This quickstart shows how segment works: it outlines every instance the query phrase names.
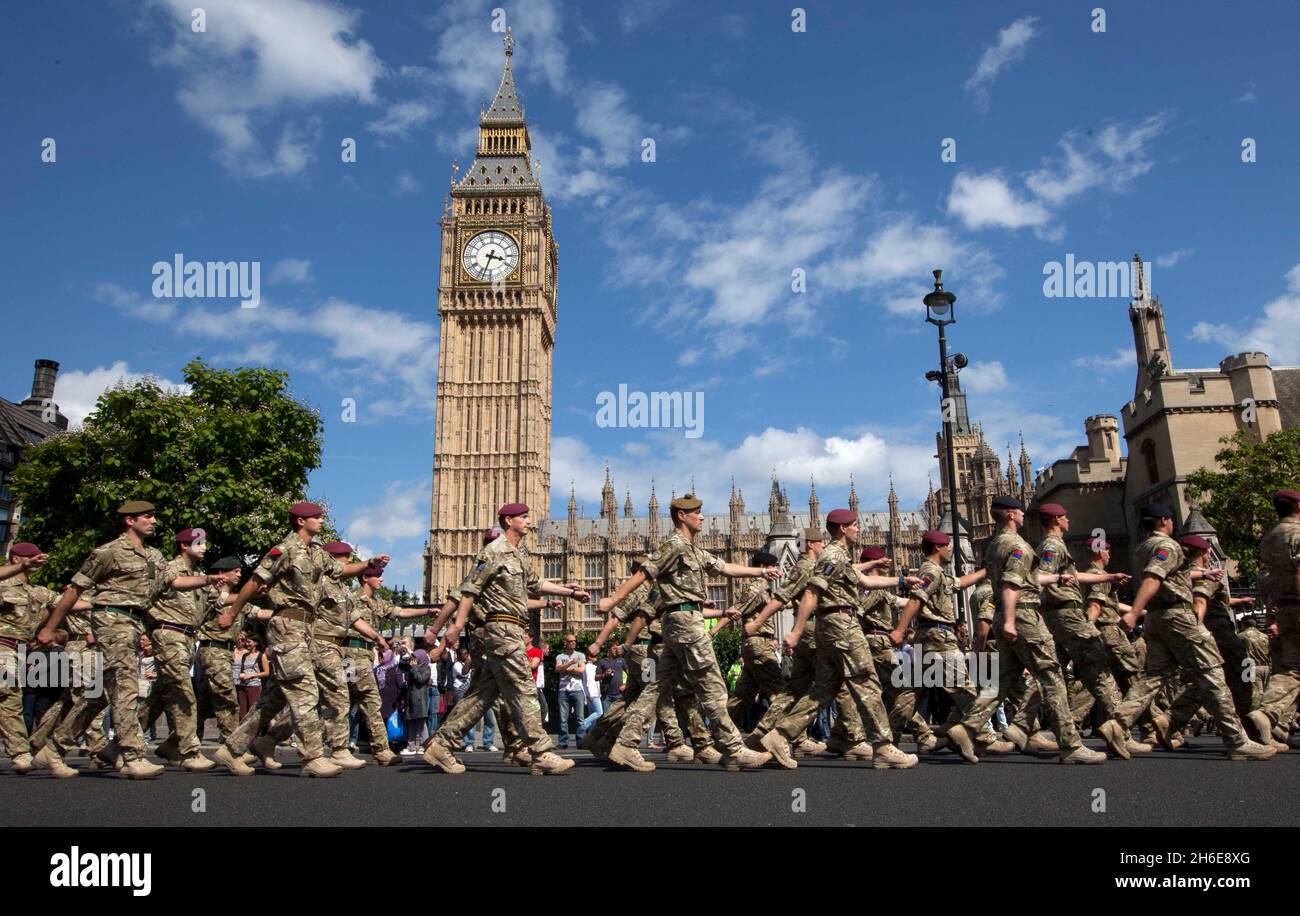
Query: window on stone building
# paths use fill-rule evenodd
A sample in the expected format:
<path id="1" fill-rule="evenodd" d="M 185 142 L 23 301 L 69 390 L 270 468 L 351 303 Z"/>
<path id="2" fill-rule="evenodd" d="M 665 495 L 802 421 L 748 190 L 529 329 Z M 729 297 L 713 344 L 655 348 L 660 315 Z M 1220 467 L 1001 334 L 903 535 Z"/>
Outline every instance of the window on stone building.
<path id="1" fill-rule="evenodd" d="M 1149 479 L 1149 484 L 1154 485 L 1160 481 L 1159 467 L 1156 455 L 1156 450 L 1154 442 L 1148 439 L 1141 445 L 1141 451 Z"/>
<path id="2" fill-rule="evenodd" d="M 564 578 L 564 565 L 562 556 L 557 556 L 551 557 L 549 556 L 544 559 L 544 578 L 551 580 L 560 580 Z"/>
<path id="3" fill-rule="evenodd" d="M 584 559 L 584 574 L 587 579 L 599 579 L 603 580 L 605 569 L 605 560 L 603 556 L 589 556 Z"/>
<path id="4" fill-rule="evenodd" d="M 727 590 L 727 585 L 709 585 L 707 588 L 707 595 L 708 599 L 714 602 L 715 607 L 720 608 L 728 607 Z"/>
<path id="5" fill-rule="evenodd" d="M 602 618 L 603 616 L 598 610 L 597 605 L 600 599 L 604 597 L 604 588 L 590 587 L 588 589 L 590 596 L 589 600 L 584 604 L 584 619 L 589 620 Z"/>

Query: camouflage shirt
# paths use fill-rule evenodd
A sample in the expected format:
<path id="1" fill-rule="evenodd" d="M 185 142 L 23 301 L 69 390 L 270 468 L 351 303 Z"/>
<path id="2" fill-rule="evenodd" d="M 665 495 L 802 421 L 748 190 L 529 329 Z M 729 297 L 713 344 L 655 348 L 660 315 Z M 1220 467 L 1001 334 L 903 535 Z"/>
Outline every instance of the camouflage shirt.
<path id="1" fill-rule="evenodd" d="M 338 578 L 342 573 L 344 565 L 325 551 L 319 539 L 304 542 L 297 534 L 291 533 L 265 556 L 254 570 L 253 575 L 269 587 L 269 603 L 276 614 L 291 609 L 300 609 L 314 615 L 323 597 L 324 581 L 326 577 Z"/>
<path id="2" fill-rule="evenodd" d="M 1119 602 L 1112 582 L 1089 583 L 1086 594 L 1086 603 L 1097 602 L 1101 609 L 1095 622 L 1097 626 L 1102 626 L 1120 623 Z M 1087 572 L 1098 574 L 1105 574 L 1106 570 L 1099 566 L 1091 566 Z"/>
<path id="3" fill-rule="evenodd" d="M 148 614 L 153 620 L 189 627 L 198 627 L 205 615 L 209 596 L 208 587 L 190 590 L 180 591 L 167 586 L 159 592 Z M 183 557 L 179 556 L 167 564 L 163 571 L 163 580 L 169 582 L 178 577 L 204 575 L 201 571 L 192 570 Z"/>
<path id="4" fill-rule="evenodd" d="M 992 586 L 987 577 L 979 582 L 972 593 L 971 600 L 975 613 L 975 620 L 992 623 L 995 617 L 995 610 Z"/>
<path id="5" fill-rule="evenodd" d="M 1237 632 L 1236 620 L 1231 605 L 1231 592 L 1226 578 L 1218 581 L 1208 578 L 1204 578 L 1194 583 L 1193 596 L 1200 596 L 1206 598 L 1206 611 L 1203 623 L 1210 631 L 1229 632 Z"/>
<path id="6" fill-rule="evenodd" d="M 1296 572 L 1300 564 L 1300 521 L 1289 518 L 1281 521 L 1265 535 L 1260 544 L 1259 559 L 1261 567 L 1267 572 L 1269 597 L 1274 604 L 1294 604 L 1300 601 L 1296 591 Z"/>
<path id="7" fill-rule="evenodd" d="M 540 581 L 532 568 L 528 552 L 521 544 L 516 550 L 504 533 L 481 549 L 476 558 L 474 568 L 459 587 L 463 595 L 470 595 L 483 604 L 486 614 L 506 614 L 524 621 L 529 621 L 527 602 L 529 594 L 537 591 Z"/>
<path id="8" fill-rule="evenodd" d="M 32 639 L 47 611 L 57 603 L 58 595 L 45 587 L 11 579 L 0 582 L 0 636 L 26 641 Z"/>
<path id="9" fill-rule="evenodd" d="M 354 613 L 349 625 L 357 620 L 362 620 L 378 632 L 383 625 L 383 621 L 393 618 L 399 609 L 377 595 L 366 596 L 364 591 L 356 592 L 353 602 Z"/>
<path id="10" fill-rule="evenodd" d="M 227 606 L 223 601 L 228 592 L 213 587 L 206 617 L 198 629 L 198 637 L 202 640 L 233 642 L 243 631 L 247 616 L 260 610 L 250 602 L 245 604 L 244 608 L 233 620 L 229 627 L 222 628 L 218 626 L 218 618 Z"/>
<path id="11" fill-rule="evenodd" d="M 320 636 L 337 638 L 345 636 L 351 620 L 356 618 L 352 608 L 355 593 L 339 579 L 327 576 L 323 581 L 323 592 L 313 626 L 313 633 Z"/>
<path id="12" fill-rule="evenodd" d="M 125 534 L 95 549 L 72 578 L 72 583 L 82 589 L 95 589 L 91 602 L 97 607 L 122 607 L 143 612 L 152 604 L 161 590 L 167 584 L 162 577 L 168 562 L 157 549 L 150 547 L 136 547 Z"/>
<path id="13" fill-rule="evenodd" d="M 894 626 L 893 611 L 896 603 L 895 597 L 890 591 L 883 589 L 870 589 L 863 591 L 859 614 L 862 624 L 867 630 L 890 629 Z"/>
<path id="14" fill-rule="evenodd" d="M 817 590 L 818 596 L 816 610 L 838 607 L 857 608 L 859 604 L 860 583 L 859 574 L 845 548 L 837 542 L 826 547 L 818 558 L 809 586 Z"/>
<path id="15" fill-rule="evenodd" d="M 1002 531 L 996 535 L 986 548 L 985 563 L 994 596 L 995 609 L 999 612 L 1002 606 L 1001 594 L 1004 585 L 1012 585 L 1018 589 L 1017 607 L 1038 608 L 1040 601 L 1040 590 L 1037 580 L 1038 556 L 1024 539 L 1017 533 Z"/>
<path id="16" fill-rule="evenodd" d="M 917 573 L 922 581 L 911 590 L 910 597 L 917 599 L 921 603 L 916 619 L 952 626 L 956 624 L 956 604 L 954 598 L 959 585 L 957 580 L 931 559 L 925 559 Z"/>
<path id="17" fill-rule="evenodd" d="M 772 596 L 766 579 L 754 579 L 743 583 L 734 606 L 741 612 L 740 623 L 745 624 L 757 617 Z M 755 634 L 755 638 L 775 639 L 776 635 L 775 620 L 773 615 L 767 619 Z"/>
<path id="18" fill-rule="evenodd" d="M 798 559 L 785 578 L 778 583 L 772 595 L 786 602 L 794 602 L 794 609 L 797 614 L 799 600 L 806 589 L 814 573 L 817 560 L 806 553 Z M 815 629 L 815 616 L 809 616 L 802 639 L 810 640 Z"/>
<path id="19" fill-rule="evenodd" d="M 1078 568 L 1063 539 L 1056 535 L 1049 535 L 1043 539 L 1038 548 L 1039 569 L 1042 573 L 1078 576 Z M 1081 605 L 1084 597 L 1077 581 L 1074 585 L 1051 584 L 1043 587 L 1042 596 L 1043 604 L 1051 607 L 1067 605 Z"/>
<path id="20" fill-rule="evenodd" d="M 706 573 L 711 572 L 721 574 L 725 568 L 725 562 L 675 530 L 643 565 L 646 574 L 654 579 L 663 604 L 673 606 L 687 602 L 703 603 L 707 598 Z"/>
<path id="21" fill-rule="evenodd" d="M 1192 601 L 1192 583 L 1190 577 L 1191 570 L 1178 543 L 1163 533 L 1155 532 L 1137 547 L 1135 566 L 1141 568 L 1143 575 L 1153 575 L 1161 580 L 1161 587 L 1151 604 L 1151 608 L 1161 609 L 1177 605 L 1190 605 Z"/>

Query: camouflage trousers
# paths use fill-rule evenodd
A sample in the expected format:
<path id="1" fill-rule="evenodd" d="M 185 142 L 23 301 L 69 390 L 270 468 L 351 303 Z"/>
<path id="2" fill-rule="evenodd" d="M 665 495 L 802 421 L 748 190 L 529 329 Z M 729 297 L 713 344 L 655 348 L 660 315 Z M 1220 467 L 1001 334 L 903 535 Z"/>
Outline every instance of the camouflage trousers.
<path id="1" fill-rule="evenodd" d="M 1043 606 L 1042 614 L 1056 643 L 1058 651 L 1068 658 L 1075 678 L 1069 692 L 1071 713 L 1076 725 L 1084 721 L 1095 705 L 1099 704 L 1106 719 L 1111 719 L 1122 698 L 1119 687 L 1110 669 L 1109 652 L 1098 629 L 1088 618 L 1082 606 L 1076 605 Z"/>
<path id="2" fill-rule="evenodd" d="M 371 753 L 377 753 L 388 747 L 387 729 L 382 716 L 382 704 L 378 686 L 373 670 L 371 648 L 345 647 L 343 651 L 348 668 L 354 675 L 348 683 L 350 701 L 348 709 L 350 713 L 351 703 L 358 705 L 370 739 Z M 349 747 L 346 736 L 343 745 L 334 745 L 336 749 Z M 343 717 L 346 724 L 348 713 Z"/>
<path id="3" fill-rule="evenodd" d="M 1041 703 L 1063 754 L 1069 754 L 1083 745 L 1070 710 L 1068 690 L 1059 664 L 1055 642 L 1037 607 L 1018 605 L 1015 612 L 1016 640 L 1008 640 L 999 633 L 998 648 L 999 684 L 996 697 L 990 696 L 991 691 L 982 693 L 967 714 L 966 722 L 979 722 L 979 728 L 1002 700 L 1012 696 L 1024 686 L 1024 670 L 1028 670 L 1041 694 Z M 1027 695 L 1023 712 L 1032 708 L 1032 695 Z M 1015 724 L 1020 725 L 1020 713 Z"/>
<path id="4" fill-rule="evenodd" d="M 1266 672 L 1258 669 L 1251 658 L 1248 643 L 1228 622 L 1214 622 L 1207 626 L 1223 658 L 1225 679 L 1233 700 L 1234 708 L 1240 718 L 1257 708 L 1257 701 L 1262 700 L 1263 692 L 1255 689 L 1258 683 L 1266 676 Z"/>
<path id="5" fill-rule="evenodd" d="M 651 697 L 644 702 L 638 712 L 639 730 L 638 746 L 657 716 L 662 714 L 665 741 L 670 748 L 685 745 L 685 738 L 678 722 L 672 702 L 659 703 L 661 697 L 656 676 L 663 641 L 657 640 L 648 645 L 639 642 L 625 648 L 627 681 L 622 697 L 605 710 L 590 732 L 596 742 L 608 734 L 618 735 L 624 727 L 630 714 L 647 691 L 652 691 Z"/>
<path id="6" fill-rule="evenodd" d="M 156 627 L 149 636 L 153 646 L 157 680 L 147 701 L 141 704 L 141 726 L 144 731 L 165 711 L 170 729 L 170 740 L 177 743 L 182 756 L 189 756 L 199 752 L 200 744 L 196 712 L 197 705 L 190 673 L 194 658 L 195 640 L 183 633 Z"/>
<path id="7" fill-rule="evenodd" d="M 977 700 L 977 688 L 968 680 L 966 661 L 953 631 L 936 626 L 918 629 L 913 642 L 913 654 L 921 653 L 923 669 L 932 658 L 942 658 L 943 680 L 941 687 L 952 701 L 952 707 L 941 731 L 955 724 L 965 724 L 972 736 L 980 734 L 989 715 L 985 712 L 979 722 L 966 721 Z M 896 735 L 901 734 L 902 725 L 919 718 L 915 711 L 920 684 L 896 689 L 897 697 L 891 715 L 891 723 Z M 892 685 L 894 667 L 892 642 L 886 636 L 874 636 L 867 639 L 881 640 L 890 649 L 890 662 L 887 674 Z M 926 722 L 923 731 L 916 731 L 918 740 L 933 732 Z M 908 681 L 914 680 L 915 666 L 904 672 Z M 885 696 L 888 702 L 888 688 Z"/>
<path id="8" fill-rule="evenodd" d="M 503 703 L 504 718 L 512 721 L 521 746 L 535 757 L 551 749 L 552 741 L 543 726 L 537 691 L 526 649 L 525 632 L 522 626 L 501 622 L 488 622 L 480 633 L 480 640 L 483 651 L 482 667 L 472 678 L 469 688 L 432 738 L 440 742 L 451 752 L 459 751 L 468 732 L 500 697 Z"/>
<path id="9" fill-rule="evenodd" d="M 322 723 L 318 713 L 319 693 L 312 657 L 310 634 L 304 622 L 277 615 L 270 620 L 267 627 L 267 654 L 272 682 L 264 686 L 258 701 L 226 741 L 227 747 L 235 757 L 247 752 L 253 740 L 274 724 L 277 716 L 287 709 L 300 754 L 305 763 L 324 755 Z"/>
<path id="10" fill-rule="evenodd" d="M 884 705 L 882 686 L 865 636 L 854 614 L 835 611 L 821 615 L 817 619 L 816 655 L 814 679 L 811 689 L 796 701 L 775 729 L 792 744 L 800 738 L 824 705 L 836 699 L 842 690 L 847 689 L 849 701 L 841 705 L 841 719 L 845 721 L 845 733 L 854 739 L 855 724 L 851 716 L 858 715 L 861 738 L 877 747 L 892 743 L 889 717 Z"/>
<path id="11" fill-rule="evenodd" d="M 503 749 L 507 753 L 515 753 L 525 749 L 526 745 L 521 739 L 511 716 L 506 713 L 499 695 L 496 702 L 489 707 L 494 711 Z M 479 673 L 486 670 L 485 656 L 477 628 L 473 631 L 462 635 L 462 642 L 470 651 L 470 659 L 471 685 L 479 678 Z M 539 700 L 539 713 L 541 708 Z"/>
<path id="12" fill-rule="evenodd" d="M 89 680 L 89 674 L 85 674 L 80 678 L 75 678 L 64 690 L 60 700 L 47 710 L 29 738 L 32 751 L 39 751 L 49 740 L 53 732 L 63 719 L 76 714 L 79 707 L 84 707 L 89 701 L 85 695 L 84 680 Z M 102 715 L 92 718 L 84 731 L 90 753 L 99 753 L 107 748 L 108 741 L 102 725 Z M 65 644 L 64 649 L 73 659 L 86 658 L 91 649 L 84 638 L 72 638 Z"/>
<path id="13" fill-rule="evenodd" d="M 25 674 L 23 660 L 15 650 L 0 645 L 0 734 L 6 754 L 11 758 L 31 751 L 27 729 L 23 714 L 23 678 Z"/>
<path id="14" fill-rule="evenodd" d="M 65 755 L 76 745 L 78 737 L 99 717 L 106 705 L 111 705 L 112 721 L 122 759 L 127 763 L 146 757 L 146 747 L 140 723 L 138 649 L 140 636 L 145 632 L 143 622 L 125 614 L 96 607 L 92 612 L 92 629 L 97 647 L 103 658 L 103 689 L 98 697 L 87 697 L 84 705 L 76 705 L 51 733 L 50 742 L 60 755 Z"/>
<path id="15" fill-rule="evenodd" d="M 816 678 L 816 651 L 815 633 L 811 623 L 794 649 L 789 676 L 785 680 L 783 689 L 771 699 L 768 710 L 752 732 L 759 737 L 776 728 L 781 722 L 811 690 Z M 836 717 L 831 731 L 834 737 L 850 744 L 857 744 L 865 741 L 861 718 L 845 682 L 835 697 Z M 807 725 L 805 731 L 789 741 L 796 746 L 805 739 Z"/>
<path id="16" fill-rule="evenodd" d="M 665 615 L 662 623 L 663 639 L 655 672 L 655 689 L 647 687 L 626 714 L 626 720 L 619 734 L 618 743 L 626 747 L 637 747 L 645 733 L 652 710 L 659 710 L 660 717 L 666 721 L 676 713 L 670 713 L 673 689 L 679 686 L 693 695 L 708 723 L 713 744 L 725 755 L 737 754 L 742 746 L 741 737 L 727 712 L 727 688 L 718 667 L 711 640 L 700 611 L 673 610 Z M 666 699 L 670 704 L 666 709 L 661 705 Z"/>
<path id="17" fill-rule="evenodd" d="M 238 702 L 233 673 L 233 651 L 217 646 L 201 645 L 198 651 L 199 664 L 207 689 L 206 695 L 217 722 L 222 741 L 226 741 L 239 725 Z"/>
<path id="18" fill-rule="evenodd" d="M 914 694 L 910 709 L 904 700 L 900 707 L 900 702 L 904 689 L 894 684 L 894 673 L 899 664 L 895 647 L 888 636 L 880 632 L 866 633 L 866 640 L 871 653 L 877 676 L 881 683 L 883 700 L 888 711 L 891 730 L 896 744 L 909 727 L 916 739 L 921 740 L 933 734 L 933 729 L 923 716 L 916 712 Z M 841 702 L 844 695 L 842 691 L 836 702 Z"/>
<path id="19" fill-rule="evenodd" d="M 738 728 L 742 728 L 752 709 L 760 697 L 772 698 L 780 694 L 784 685 L 780 663 L 776 656 L 771 638 L 759 636 L 744 638 L 741 651 L 742 669 L 727 705 L 728 714 Z"/>
<path id="20" fill-rule="evenodd" d="M 1244 740 L 1241 724 L 1235 713 L 1223 673 L 1222 658 L 1213 639 L 1189 606 L 1147 611 L 1144 624 L 1147 655 L 1144 673 L 1132 683 L 1114 717 L 1124 728 L 1131 728 L 1138 718 L 1148 710 L 1160 689 L 1173 683 L 1181 667 L 1193 680 L 1200 693 L 1175 704 L 1175 708 L 1189 720 L 1203 702 L 1215 720 L 1220 735 L 1228 746 L 1235 746 Z"/>
<path id="21" fill-rule="evenodd" d="M 1287 721 L 1294 711 L 1300 691 L 1300 603 L 1284 603 L 1278 607 L 1275 618 L 1278 634 L 1278 650 L 1273 653 L 1272 661 L 1273 669 L 1259 707 L 1274 725 Z"/>
<path id="22" fill-rule="evenodd" d="M 312 658 L 319 695 L 318 713 L 322 722 L 328 749 L 334 751 L 347 750 L 349 746 L 351 695 L 351 686 L 356 677 L 355 666 L 343 647 L 335 639 L 315 634 L 312 644 Z M 371 668 L 367 660 L 366 669 Z"/>

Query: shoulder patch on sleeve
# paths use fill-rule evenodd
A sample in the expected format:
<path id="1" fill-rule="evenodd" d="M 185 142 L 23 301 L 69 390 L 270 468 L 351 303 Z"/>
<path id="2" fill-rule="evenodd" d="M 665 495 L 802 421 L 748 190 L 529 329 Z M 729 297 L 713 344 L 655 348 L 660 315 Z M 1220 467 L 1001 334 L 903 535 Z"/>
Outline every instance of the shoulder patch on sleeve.
<path id="1" fill-rule="evenodd" d="M 1011 552 L 1010 557 L 1012 559 L 1021 559 L 1023 556 L 1023 550 L 1017 547 Z"/>
<path id="2" fill-rule="evenodd" d="M 1044 551 L 1042 558 L 1042 562 L 1046 563 L 1054 560 L 1056 555 L 1055 550 L 1051 548 L 1049 548 Z"/>
<path id="3" fill-rule="evenodd" d="M 283 552 L 279 547 L 275 547 L 269 552 L 268 556 L 275 558 L 281 556 Z"/>
<path id="4" fill-rule="evenodd" d="M 1170 555 L 1169 551 L 1163 547 L 1159 547 L 1154 551 L 1153 558 L 1159 561 L 1164 561 L 1168 559 Z"/>

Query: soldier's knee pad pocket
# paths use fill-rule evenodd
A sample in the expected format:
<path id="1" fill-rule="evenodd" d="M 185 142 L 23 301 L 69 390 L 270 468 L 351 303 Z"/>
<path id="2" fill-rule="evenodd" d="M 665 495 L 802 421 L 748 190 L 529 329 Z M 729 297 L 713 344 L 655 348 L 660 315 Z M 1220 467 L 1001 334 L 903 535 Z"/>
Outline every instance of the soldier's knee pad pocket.
<path id="1" fill-rule="evenodd" d="M 308 648 L 304 645 L 299 644 L 285 647 L 276 647 L 270 654 L 270 668 L 272 673 L 277 680 L 288 682 L 303 679 L 309 672 L 312 662 Z"/>

